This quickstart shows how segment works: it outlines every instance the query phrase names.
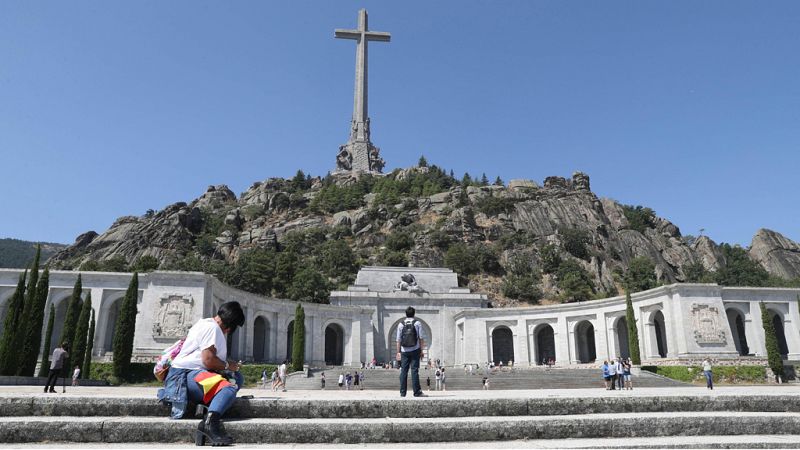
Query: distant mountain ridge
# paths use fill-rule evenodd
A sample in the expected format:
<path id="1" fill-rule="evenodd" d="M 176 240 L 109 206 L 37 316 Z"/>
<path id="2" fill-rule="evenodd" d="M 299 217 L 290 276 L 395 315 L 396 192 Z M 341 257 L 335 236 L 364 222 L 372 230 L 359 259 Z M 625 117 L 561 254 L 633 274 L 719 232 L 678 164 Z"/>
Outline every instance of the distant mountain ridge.
<path id="1" fill-rule="evenodd" d="M 238 197 L 225 185 L 210 186 L 206 193 L 189 203 L 179 202 L 144 215 L 121 217 L 102 235 L 90 230 L 50 259 L 53 266 L 68 269 L 98 270 L 98 263 L 111 260 L 118 268 L 148 258 L 150 266 L 163 269 L 226 270 L 254 249 L 282 252 L 291 234 L 321 230 L 323 240 L 342 240 L 362 265 L 373 264 L 455 268 L 472 288 L 487 293 L 501 305 L 516 305 L 514 282 L 531 291 L 530 273 L 539 292 L 528 297 L 558 298 L 582 289 L 581 284 L 590 286 L 592 296 L 614 295 L 621 291 L 621 277 L 636 258 L 650 260 L 658 282 L 703 281 L 726 267 L 726 255 L 755 262 L 772 275 L 788 280 L 800 280 L 800 245 L 771 230 L 759 230 L 748 250 L 719 245 L 706 236 L 683 236 L 677 226 L 647 208 L 626 206 L 610 199 L 597 197 L 590 189 L 589 176 L 577 171 L 571 178 L 547 177 L 542 185 L 530 180 L 495 181 L 491 186 L 485 176 L 480 181 L 467 176 L 459 181 L 439 168 L 425 164 L 407 169 L 398 169 L 385 176 L 346 174 L 312 178 L 300 173 L 293 179 L 273 178 L 255 183 Z M 316 246 L 305 256 L 310 265 L 322 267 Z M 343 284 L 349 278 L 329 276 L 331 283 Z M 275 287 L 265 284 L 266 295 Z"/>
<path id="2" fill-rule="evenodd" d="M 11 238 L 4 238 L 0 240 L 0 268 L 24 268 L 29 266 L 33 261 L 35 254 L 37 244 L 41 244 L 42 251 L 41 258 L 45 260 L 60 251 L 68 247 L 67 245 L 54 243 L 25 241 Z"/>

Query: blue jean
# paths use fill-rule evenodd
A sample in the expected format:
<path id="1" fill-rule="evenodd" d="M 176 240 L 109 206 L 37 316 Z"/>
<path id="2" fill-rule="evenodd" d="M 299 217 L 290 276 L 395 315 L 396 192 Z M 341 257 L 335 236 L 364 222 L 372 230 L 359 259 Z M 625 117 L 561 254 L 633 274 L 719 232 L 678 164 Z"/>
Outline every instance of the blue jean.
<path id="1" fill-rule="evenodd" d="M 712 389 L 713 389 L 713 381 L 712 372 L 710 371 L 704 371 L 704 374 L 706 378 L 707 384 L 707 388 Z"/>
<path id="2" fill-rule="evenodd" d="M 412 385 L 414 395 L 419 397 L 422 393 L 419 377 L 419 371 L 421 350 L 418 349 L 413 351 L 401 353 L 400 387 L 400 392 L 401 396 L 405 396 L 407 391 L 407 376 L 410 368 L 411 371 Z"/>
<path id="3" fill-rule="evenodd" d="M 230 386 L 222 388 L 213 398 L 208 406 L 209 412 L 218 413 L 221 417 L 232 406 L 236 398 L 236 394 L 244 382 L 244 376 L 239 372 L 233 372 L 236 383 L 236 387 Z M 206 370 L 193 370 L 187 375 L 188 395 L 191 401 L 199 404 L 203 403 L 203 388 L 194 380 L 197 375 Z"/>

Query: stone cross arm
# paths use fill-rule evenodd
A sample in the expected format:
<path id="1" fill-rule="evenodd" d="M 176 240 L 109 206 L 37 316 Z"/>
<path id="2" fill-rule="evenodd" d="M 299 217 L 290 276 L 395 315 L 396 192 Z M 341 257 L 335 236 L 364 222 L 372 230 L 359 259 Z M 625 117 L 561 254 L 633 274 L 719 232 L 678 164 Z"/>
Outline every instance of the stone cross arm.
<path id="1" fill-rule="evenodd" d="M 362 33 L 368 41 L 390 42 L 391 34 L 387 32 L 367 31 L 340 29 L 335 29 L 335 38 L 358 40 L 361 39 Z"/>

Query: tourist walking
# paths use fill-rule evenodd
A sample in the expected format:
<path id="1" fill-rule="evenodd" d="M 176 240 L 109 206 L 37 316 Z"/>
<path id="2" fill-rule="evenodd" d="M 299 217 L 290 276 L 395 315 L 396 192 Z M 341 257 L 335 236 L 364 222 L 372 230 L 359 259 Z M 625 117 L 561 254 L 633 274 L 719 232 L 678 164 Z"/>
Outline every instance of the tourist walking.
<path id="1" fill-rule="evenodd" d="M 323 371 L 320 376 L 321 389 L 324 390 L 326 381 L 325 374 Z"/>
<path id="2" fill-rule="evenodd" d="M 224 302 L 220 307 L 215 317 L 200 320 L 191 327 L 181 350 L 173 361 L 165 381 L 165 388 L 159 391 L 159 400 L 172 404 L 171 419 L 179 419 L 184 416 L 189 402 L 207 405 L 209 410 L 203 420 L 199 423 L 195 436 L 197 445 L 204 445 L 207 439 L 213 446 L 233 444 L 233 440 L 224 429 L 221 419 L 235 401 L 237 392 L 244 382 L 238 363 L 227 359 L 227 337 L 246 322 L 244 314 L 239 302 Z M 232 383 L 226 378 L 233 378 Z"/>
<path id="3" fill-rule="evenodd" d="M 400 380 L 400 396 L 405 398 L 407 390 L 407 380 L 409 369 L 411 372 L 413 395 L 416 397 L 425 396 L 421 388 L 419 380 L 419 369 L 420 359 L 424 357 L 423 350 L 426 338 L 423 328 L 420 322 L 414 318 L 415 314 L 415 309 L 410 306 L 406 309 L 406 317 L 397 328 L 396 341 L 397 353 L 395 359 L 401 363 Z"/>
<path id="4" fill-rule="evenodd" d="M 352 376 L 349 371 L 345 376 L 345 389 L 349 391 L 351 387 L 353 379 L 352 380 Z"/>
<path id="5" fill-rule="evenodd" d="M 276 391 L 278 386 L 282 387 L 282 392 L 286 392 L 287 364 L 288 361 L 285 360 L 278 368 L 278 384 L 276 387 Z"/>
<path id="6" fill-rule="evenodd" d="M 262 389 L 266 389 L 267 382 L 268 378 L 268 372 L 266 368 L 262 370 L 261 379 L 261 387 Z"/>
<path id="7" fill-rule="evenodd" d="M 607 361 L 604 361 L 602 366 L 601 366 L 605 389 L 608 390 L 609 388 L 609 382 L 610 378 L 609 373 L 609 365 Z"/>
<path id="8" fill-rule="evenodd" d="M 278 374 L 277 367 L 276 369 L 272 371 L 271 378 L 271 389 L 273 392 L 277 390 L 278 380 Z"/>
<path id="9" fill-rule="evenodd" d="M 63 369 L 65 361 L 69 356 L 69 346 L 66 342 L 54 349 L 51 359 L 51 363 L 48 378 L 44 390 L 45 393 L 56 393 L 54 388 L 58 377 L 61 373 Z"/>
<path id="10" fill-rule="evenodd" d="M 365 375 L 363 371 L 360 374 L 359 378 L 360 382 L 360 390 L 364 390 L 365 386 Z"/>
<path id="11" fill-rule="evenodd" d="M 437 368 L 435 372 L 435 383 L 436 381 L 435 390 L 440 392 L 441 388 L 441 370 Z"/>
<path id="12" fill-rule="evenodd" d="M 354 389 L 360 389 L 360 375 L 358 371 L 355 371 L 354 374 Z"/>
<path id="13" fill-rule="evenodd" d="M 430 376 L 427 376 L 426 381 L 426 386 L 427 390 L 430 390 L 431 386 L 431 381 Z"/>
<path id="14" fill-rule="evenodd" d="M 80 375 L 81 371 L 80 367 L 76 365 L 73 372 L 72 377 L 72 386 L 78 386 L 78 379 Z"/>
<path id="15" fill-rule="evenodd" d="M 712 367 L 710 362 L 708 358 L 707 358 L 702 361 L 703 372 L 705 376 L 707 383 L 707 388 L 713 391 L 713 382 Z"/>
<path id="16" fill-rule="evenodd" d="M 484 376 L 482 381 L 483 385 L 483 390 L 489 390 L 489 378 L 485 376 Z"/>
<path id="17" fill-rule="evenodd" d="M 340 373 L 339 377 L 338 378 L 338 386 L 341 391 L 343 389 L 344 381 L 344 373 Z"/>
<path id="18" fill-rule="evenodd" d="M 446 368 L 442 367 L 441 372 L 441 389 L 442 391 L 446 391 L 446 378 L 445 369 Z"/>

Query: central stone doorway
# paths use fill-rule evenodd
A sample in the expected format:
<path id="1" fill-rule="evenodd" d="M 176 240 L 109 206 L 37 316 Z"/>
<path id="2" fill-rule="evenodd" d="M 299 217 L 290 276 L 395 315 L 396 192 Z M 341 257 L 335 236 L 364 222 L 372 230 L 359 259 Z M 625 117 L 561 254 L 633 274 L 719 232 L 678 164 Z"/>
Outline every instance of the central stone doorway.
<path id="1" fill-rule="evenodd" d="M 543 365 L 551 363 L 549 362 L 555 363 L 556 359 L 555 349 L 554 332 L 553 328 L 550 325 L 546 324 L 539 327 L 536 331 L 535 337 L 536 349 L 536 365 Z"/>
<path id="2" fill-rule="evenodd" d="M 501 363 L 506 366 L 509 362 L 514 360 L 513 332 L 508 327 L 502 326 L 494 329 L 492 333 L 492 350 L 493 362 L 497 365 Z"/>
<path id="3" fill-rule="evenodd" d="M 344 330 L 339 324 L 329 324 L 325 330 L 325 362 L 327 365 L 340 366 L 343 364 L 344 356 Z"/>

